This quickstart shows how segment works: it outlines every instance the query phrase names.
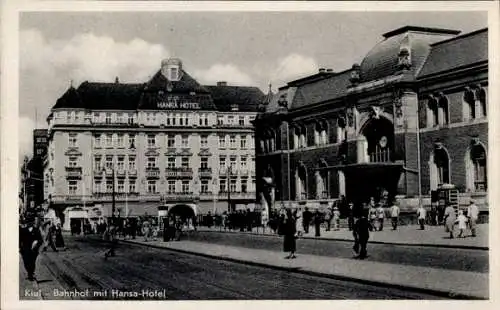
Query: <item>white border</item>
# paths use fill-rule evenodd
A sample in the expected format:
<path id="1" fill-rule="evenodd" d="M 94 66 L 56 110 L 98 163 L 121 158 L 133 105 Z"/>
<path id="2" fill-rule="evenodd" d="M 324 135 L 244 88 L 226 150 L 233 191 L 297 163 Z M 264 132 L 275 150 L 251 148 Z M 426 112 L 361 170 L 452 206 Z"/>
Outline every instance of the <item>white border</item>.
<path id="1" fill-rule="evenodd" d="M 102 302 L 80 301 L 46 301 L 42 302 L 30 301 L 18 302 L 19 285 L 18 281 L 17 224 L 18 220 L 17 213 L 19 185 L 18 178 L 19 166 L 18 157 L 18 110 L 19 52 L 18 48 L 19 32 L 19 13 L 27 11 L 87 11 L 240 11 L 414 11 L 489 11 L 489 34 L 490 38 L 489 51 L 490 58 L 489 83 L 489 120 L 495 120 L 499 113 L 499 77 L 498 42 L 500 25 L 498 3 L 494 1 L 396 2 L 273 2 L 174 2 L 148 1 L 40 1 L 4 0 L 1 12 L 2 47 L 1 54 L 1 96 L 0 125 L 1 177 L 0 181 L 2 250 L 1 255 L 1 285 L 2 309 L 50 309 L 71 307 L 75 309 L 98 309 L 116 306 L 133 309 L 140 305 L 171 307 L 178 309 L 184 309 L 201 306 L 206 309 L 224 309 L 268 307 L 285 309 L 311 307 L 334 307 L 338 309 L 357 307 L 373 309 L 390 307 L 401 308 L 421 308 L 450 306 L 456 309 L 469 309 L 479 303 L 484 307 L 493 308 L 498 298 L 499 287 L 498 283 L 499 241 L 498 212 L 495 207 L 500 198 L 500 191 L 496 191 L 499 155 L 497 149 L 500 144 L 500 137 L 498 133 L 498 122 L 494 121 L 489 122 L 489 150 L 490 226 L 490 301 L 482 302 L 404 302 L 391 301 L 389 305 L 382 301 L 296 301 L 292 302 L 280 301 L 254 301 L 250 302 L 238 301 L 190 302 L 124 302 L 116 301 Z"/>

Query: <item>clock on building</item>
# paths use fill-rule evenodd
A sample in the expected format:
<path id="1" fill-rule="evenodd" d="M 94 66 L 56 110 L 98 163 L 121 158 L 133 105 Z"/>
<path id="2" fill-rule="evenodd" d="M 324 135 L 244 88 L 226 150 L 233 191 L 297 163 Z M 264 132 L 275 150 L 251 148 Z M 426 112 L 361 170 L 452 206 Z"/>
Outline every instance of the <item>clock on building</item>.
<path id="1" fill-rule="evenodd" d="M 387 145 L 387 138 L 386 136 L 382 136 L 380 140 L 379 139 L 379 143 L 380 147 L 385 148 Z"/>

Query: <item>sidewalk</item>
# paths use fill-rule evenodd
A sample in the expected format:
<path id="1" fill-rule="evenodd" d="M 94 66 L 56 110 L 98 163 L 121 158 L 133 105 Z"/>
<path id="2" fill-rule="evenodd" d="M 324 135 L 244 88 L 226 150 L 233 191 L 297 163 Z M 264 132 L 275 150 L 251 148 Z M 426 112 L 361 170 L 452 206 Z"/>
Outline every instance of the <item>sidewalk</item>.
<path id="1" fill-rule="evenodd" d="M 64 287 L 58 282 L 49 270 L 44 259 L 44 254 L 40 254 L 37 259 L 35 275 L 36 275 L 36 281 L 31 281 L 27 280 L 27 275 L 21 257 L 19 257 L 19 300 L 45 300 L 48 296 L 52 300 L 65 300 L 61 297 L 54 296 L 54 290 L 65 291 Z"/>
<path id="2" fill-rule="evenodd" d="M 370 233 L 370 243 L 384 243 L 398 245 L 421 246 L 442 247 L 489 250 L 489 246 L 488 242 L 489 224 L 479 224 L 477 227 L 477 237 L 458 238 L 450 239 L 443 226 L 426 226 L 424 231 L 419 230 L 419 226 L 413 225 L 399 226 L 396 231 L 392 231 L 392 226 L 384 227 L 384 231 L 375 231 Z M 314 227 L 311 226 L 308 234 L 304 235 L 302 238 L 312 239 L 353 241 L 352 232 L 346 228 L 342 228 L 338 231 L 321 229 L 321 237 L 314 237 Z M 229 231 L 225 231 L 214 227 L 210 228 L 201 226 L 203 227 L 198 227 L 198 231 L 209 231 L 227 233 L 242 233 L 277 236 L 269 229 L 255 228 L 250 232 L 240 232 L 239 230 Z"/>
<path id="3" fill-rule="evenodd" d="M 348 280 L 388 287 L 396 287 L 400 289 L 409 289 L 454 298 L 481 299 L 489 299 L 489 274 L 463 271 L 453 271 L 441 269 L 374 262 L 367 260 L 360 260 L 309 255 L 298 255 L 297 259 L 291 260 L 284 259 L 285 253 L 274 251 L 252 249 L 188 241 L 171 242 L 155 241 L 145 242 L 141 240 L 126 240 L 125 242 L 166 249 L 220 259 L 290 271 Z"/>

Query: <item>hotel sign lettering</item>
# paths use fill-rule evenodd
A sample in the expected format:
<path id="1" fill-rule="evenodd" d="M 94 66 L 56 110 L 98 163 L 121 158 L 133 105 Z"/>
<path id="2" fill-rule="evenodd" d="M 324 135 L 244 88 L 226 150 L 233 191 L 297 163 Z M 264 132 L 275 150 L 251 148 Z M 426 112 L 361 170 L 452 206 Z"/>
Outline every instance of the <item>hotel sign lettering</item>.
<path id="1" fill-rule="evenodd" d="M 157 108 L 160 109 L 176 109 L 193 110 L 197 110 L 201 108 L 199 103 L 182 100 L 177 96 L 168 96 L 165 98 L 163 98 L 158 101 L 157 102 Z"/>

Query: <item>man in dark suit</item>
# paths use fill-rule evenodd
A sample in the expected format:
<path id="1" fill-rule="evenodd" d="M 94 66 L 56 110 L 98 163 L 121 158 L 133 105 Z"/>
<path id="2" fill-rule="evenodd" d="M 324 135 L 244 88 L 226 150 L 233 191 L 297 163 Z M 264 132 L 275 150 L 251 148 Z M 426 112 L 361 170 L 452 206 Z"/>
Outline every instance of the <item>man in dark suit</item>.
<path id="1" fill-rule="evenodd" d="M 362 209 L 358 211 L 359 219 L 357 219 L 354 225 L 354 229 L 353 234 L 355 239 L 355 243 L 353 248 L 355 252 L 360 254 L 355 258 L 363 259 L 367 257 L 367 243 L 369 239 L 369 233 L 371 225 L 367 217 L 367 210 Z"/>
<path id="2" fill-rule="evenodd" d="M 309 226 L 312 218 L 312 214 L 308 209 L 306 206 L 305 209 L 302 216 L 303 216 L 303 225 L 304 233 L 309 233 Z"/>
<path id="3" fill-rule="evenodd" d="M 34 215 L 28 214 L 30 215 L 26 215 L 19 228 L 19 248 L 28 277 L 28 281 L 36 281 L 35 276 L 36 262 L 39 252 L 39 250 L 42 245 L 44 241 L 40 231 L 39 223 L 39 219 Z"/>

